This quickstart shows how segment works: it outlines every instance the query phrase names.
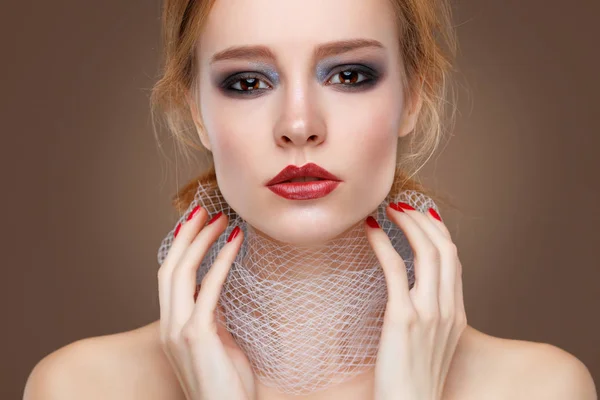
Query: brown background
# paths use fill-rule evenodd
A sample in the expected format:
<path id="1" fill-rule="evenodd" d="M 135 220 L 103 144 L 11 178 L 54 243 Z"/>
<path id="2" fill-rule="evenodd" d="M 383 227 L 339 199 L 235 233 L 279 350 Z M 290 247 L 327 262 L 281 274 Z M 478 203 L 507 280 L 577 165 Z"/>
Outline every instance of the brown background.
<path id="1" fill-rule="evenodd" d="M 168 201 L 178 185 L 199 171 L 177 164 L 170 140 L 163 141 L 168 159 L 158 152 L 150 124 L 148 96 L 159 66 L 159 1 L 93 1 L 57 0 L 50 2 L 12 2 L 3 7 L 0 111 L 2 127 L 2 277 L 0 360 L 1 399 L 20 399 L 28 373 L 43 356 L 75 340 L 133 329 L 158 319 L 156 249 L 177 218 Z M 430 162 L 424 176 L 429 185 L 450 194 L 462 211 L 441 213 L 452 230 L 465 270 L 464 292 L 470 325 L 495 336 L 551 343 L 577 356 L 590 368 L 598 386 L 600 375 L 600 323 L 598 319 L 600 264 L 598 255 L 600 146 L 598 52 L 600 3 L 594 0 L 560 1 L 536 0 L 519 1 L 461 0 L 456 6 L 456 22 L 461 46 L 459 60 L 460 102 L 455 134 L 440 157 Z"/>

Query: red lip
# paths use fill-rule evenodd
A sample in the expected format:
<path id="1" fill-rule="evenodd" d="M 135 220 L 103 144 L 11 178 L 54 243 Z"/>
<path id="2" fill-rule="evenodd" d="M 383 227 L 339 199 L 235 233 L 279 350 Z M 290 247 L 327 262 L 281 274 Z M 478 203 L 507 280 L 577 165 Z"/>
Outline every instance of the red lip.
<path id="1" fill-rule="evenodd" d="M 297 167 L 293 165 L 288 165 L 265 185 L 270 186 L 290 180 L 299 177 L 313 177 L 331 181 L 340 181 L 340 179 L 321 167 L 313 163 L 308 163 L 301 167 Z"/>
<path id="2" fill-rule="evenodd" d="M 340 183 L 339 181 L 325 180 L 319 180 L 321 181 L 297 182 L 291 182 L 281 183 L 269 186 L 268 187 L 273 193 L 290 200 L 308 200 L 320 198 L 325 196 L 334 190 Z"/>
<path id="3" fill-rule="evenodd" d="M 324 169 L 313 163 L 309 163 L 299 168 L 290 164 L 267 183 L 267 187 L 274 193 L 287 199 L 294 200 L 308 200 L 323 197 L 330 193 L 339 185 L 340 181 L 338 178 Z M 297 182 L 287 182 L 296 177 L 312 177 L 322 179 L 317 181 Z"/>

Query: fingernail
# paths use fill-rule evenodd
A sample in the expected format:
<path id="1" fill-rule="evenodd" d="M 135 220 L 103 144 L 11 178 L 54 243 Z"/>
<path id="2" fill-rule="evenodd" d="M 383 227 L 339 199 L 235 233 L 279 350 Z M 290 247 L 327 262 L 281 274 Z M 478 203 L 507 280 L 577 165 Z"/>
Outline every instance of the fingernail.
<path id="1" fill-rule="evenodd" d="M 200 209 L 200 205 L 198 205 L 191 211 L 187 218 L 187 221 L 191 220 L 197 213 Z"/>
<path id="2" fill-rule="evenodd" d="M 240 231 L 240 230 L 239 226 L 236 226 L 230 234 L 227 240 L 227 242 L 229 242 L 235 238 L 238 234 Z"/>
<path id="3" fill-rule="evenodd" d="M 174 237 L 178 237 L 177 236 L 181 227 L 181 223 L 179 223 L 176 228 L 174 232 Z"/>
<path id="4" fill-rule="evenodd" d="M 442 221 L 442 220 L 439 214 L 433 208 L 429 208 L 429 213 L 436 219 L 440 221 Z"/>
<path id="5" fill-rule="evenodd" d="M 372 228 L 379 228 L 379 224 L 378 223 L 372 216 L 368 216 L 366 220 L 367 224 Z"/>
<path id="6" fill-rule="evenodd" d="M 415 210 L 415 208 L 414 208 L 408 204 L 403 202 L 399 202 L 398 205 L 400 207 L 405 210 Z"/>
<path id="7" fill-rule="evenodd" d="M 389 204 L 391 208 L 395 210 L 400 212 L 404 212 L 405 211 L 401 209 L 403 208 L 401 208 L 396 204 L 392 202 Z"/>
<path id="8" fill-rule="evenodd" d="M 222 211 L 220 211 L 220 212 L 216 214 L 216 215 L 212 217 L 210 221 L 209 221 L 207 225 L 209 225 L 215 221 L 222 215 Z"/>
<path id="9" fill-rule="evenodd" d="M 200 284 L 197 284 L 196 287 L 195 292 L 193 297 L 195 302 L 197 299 L 197 298 L 200 288 Z"/>

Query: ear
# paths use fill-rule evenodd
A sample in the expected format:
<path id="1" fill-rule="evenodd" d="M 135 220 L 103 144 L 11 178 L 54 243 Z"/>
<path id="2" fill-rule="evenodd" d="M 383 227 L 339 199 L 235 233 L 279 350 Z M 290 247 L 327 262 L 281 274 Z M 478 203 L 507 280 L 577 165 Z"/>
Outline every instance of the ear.
<path id="1" fill-rule="evenodd" d="M 409 102 L 405 108 L 404 107 L 403 114 L 401 124 L 399 131 L 399 137 L 403 137 L 411 133 L 415 128 L 422 106 L 423 99 L 422 94 L 423 80 L 420 78 L 418 84 L 416 88 L 413 92 Z"/>
<path id="2" fill-rule="evenodd" d="M 196 103 L 188 91 L 186 94 L 186 100 L 190 109 L 190 112 L 192 116 L 193 121 L 202 144 L 207 150 L 211 151 L 210 142 L 203 123 Z"/>

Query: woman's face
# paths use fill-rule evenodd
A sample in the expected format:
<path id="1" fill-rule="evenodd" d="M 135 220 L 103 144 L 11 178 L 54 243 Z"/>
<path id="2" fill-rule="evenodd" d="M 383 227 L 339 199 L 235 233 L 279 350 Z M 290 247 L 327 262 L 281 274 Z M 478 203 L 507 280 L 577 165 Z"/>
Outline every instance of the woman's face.
<path id="1" fill-rule="evenodd" d="M 389 0 L 309 0 L 297 1 L 265 0 L 216 0 L 198 43 L 197 54 L 199 65 L 199 98 L 193 99 L 199 105 L 195 118 L 202 121 L 206 130 L 200 130 L 201 141 L 213 154 L 218 185 L 227 203 L 254 228 L 276 240 L 299 245 L 317 245 L 342 234 L 375 210 L 388 194 L 394 179 L 397 138 L 411 132 L 417 115 L 404 102 L 397 26 Z M 265 185 L 287 165 L 303 166 L 308 163 L 317 164 L 339 178 L 338 187 L 323 197 L 301 200 L 282 197 Z"/>

